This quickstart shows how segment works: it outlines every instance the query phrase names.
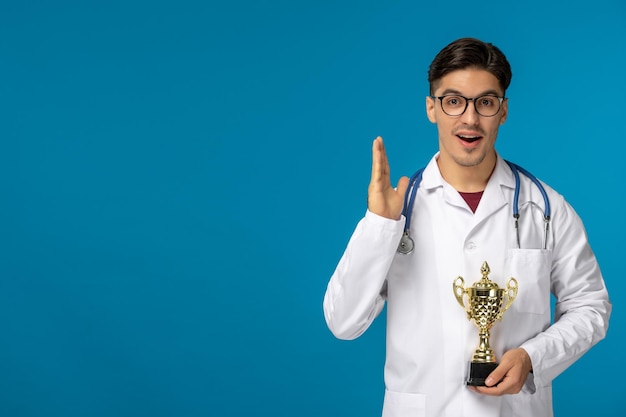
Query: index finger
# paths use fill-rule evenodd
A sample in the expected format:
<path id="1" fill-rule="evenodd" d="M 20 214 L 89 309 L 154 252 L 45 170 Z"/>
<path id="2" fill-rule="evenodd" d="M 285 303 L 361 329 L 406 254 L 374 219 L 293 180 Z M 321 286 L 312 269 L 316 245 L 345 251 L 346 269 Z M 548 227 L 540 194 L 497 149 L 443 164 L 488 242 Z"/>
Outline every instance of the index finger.
<path id="1" fill-rule="evenodd" d="M 482 386 L 469 386 L 469 389 L 473 391 L 484 395 L 496 396 L 500 396 L 504 393 L 504 389 L 501 385 L 503 384 L 499 384 L 497 385 L 492 387 Z"/>
<path id="2" fill-rule="evenodd" d="M 382 137 L 378 136 L 373 142 L 372 151 L 372 172 L 371 177 L 372 181 L 378 182 L 382 180 L 389 175 L 389 167 L 384 144 Z"/>

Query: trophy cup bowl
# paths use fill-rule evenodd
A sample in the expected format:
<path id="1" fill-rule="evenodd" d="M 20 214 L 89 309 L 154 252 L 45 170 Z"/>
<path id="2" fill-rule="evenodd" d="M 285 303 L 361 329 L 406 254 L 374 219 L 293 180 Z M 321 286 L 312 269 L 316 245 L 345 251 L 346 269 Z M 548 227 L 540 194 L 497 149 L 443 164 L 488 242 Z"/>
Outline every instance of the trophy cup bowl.
<path id="1" fill-rule="evenodd" d="M 495 322 L 502 319 L 503 314 L 512 304 L 517 295 L 518 285 L 516 279 L 511 277 L 508 281 L 505 288 L 501 288 L 487 277 L 491 270 L 485 261 L 481 268 L 482 278 L 470 287 L 465 288 L 463 277 L 457 277 L 453 283 L 453 291 L 458 302 L 466 312 L 469 320 L 473 320 L 479 330 L 479 344 L 475 351 L 470 364 L 469 378 L 466 383 L 473 386 L 485 386 L 485 379 L 498 366 L 495 354 L 489 344 L 489 331 Z M 467 295 L 468 301 L 467 306 L 463 297 Z M 506 297 L 506 305 L 504 302 Z"/>

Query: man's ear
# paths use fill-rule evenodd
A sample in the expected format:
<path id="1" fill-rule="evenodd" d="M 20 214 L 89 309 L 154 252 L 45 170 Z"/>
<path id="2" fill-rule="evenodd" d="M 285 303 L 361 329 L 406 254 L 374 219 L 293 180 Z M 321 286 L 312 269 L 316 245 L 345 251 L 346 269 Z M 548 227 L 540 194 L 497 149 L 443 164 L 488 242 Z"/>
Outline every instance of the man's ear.
<path id="1" fill-rule="evenodd" d="M 427 95 L 426 100 L 426 110 L 427 116 L 431 123 L 436 123 L 435 102 L 436 99 L 434 99 Z"/>
<path id="2" fill-rule="evenodd" d="M 503 101 L 501 111 L 500 121 L 500 125 L 503 125 L 505 122 L 508 116 L 508 98 L 505 98 Z"/>

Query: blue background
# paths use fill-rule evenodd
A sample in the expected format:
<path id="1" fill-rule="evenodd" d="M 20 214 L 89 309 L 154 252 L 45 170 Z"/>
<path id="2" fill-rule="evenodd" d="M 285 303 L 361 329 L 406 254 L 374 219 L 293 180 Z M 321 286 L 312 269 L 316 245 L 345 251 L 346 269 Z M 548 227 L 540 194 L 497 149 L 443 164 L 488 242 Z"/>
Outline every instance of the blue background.
<path id="1" fill-rule="evenodd" d="M 315 1 L 224 2 L 111 0 L 86 2 L 61 0 L 4 2 L 0 8 L 1 139 L 0 162 L 0 416 L 379 416 L 383 392 L 384 320 L 378 320 L 362 338 L 349 342 L 335 340 L 325 326 L 321 306 L 326 284 L 358 219 L 364 214 L 372 138 L 385 136 L 395 179 L 425 164 L 437 149 L 436 131 L 424 114 L 427 66 L 442 46 L 459 37 L 474 36 L 499 45 L 513 65 L 509 119 L 500 132 L 498 150 L 561 191 L 582 216 L 615 305 L 608 337 L 554 382 L 556 415 L 619 415 L 626 404 L 624 384 L 624 260 L 620 254 L 624 235 L 624 127 L 626 8 L 622 0 L 497 2 Z"/>

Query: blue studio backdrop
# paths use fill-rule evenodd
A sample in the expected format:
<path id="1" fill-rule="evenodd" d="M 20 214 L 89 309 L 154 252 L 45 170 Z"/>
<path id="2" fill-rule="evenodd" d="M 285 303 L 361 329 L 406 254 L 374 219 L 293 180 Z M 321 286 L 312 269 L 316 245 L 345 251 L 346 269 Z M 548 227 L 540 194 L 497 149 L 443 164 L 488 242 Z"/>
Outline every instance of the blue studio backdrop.
<path id="1" fill-rule="evenodd" d="M 443 46 L 458 37 L 473 36 L 496 44 L 507 54 L 515 73 L 508 93 L 510 114 L 496 145 L 500 153 L 530 170 L 563 194 L 582 216 L 615 305 L 607 338 L 553 382 L 557 416 L 617 416 L 626 404 L 623 362 L 625 278 L 618 242 L 624 236 L 624 98 L 626 94 L 626 6 L 622 0 L 501 2 L 335 1 L 320 0 L 288 1 L 26 1 L 0 5 L 0 191 L 0 416 L 276 416 L 379 416 L 383 397 L 384 319 L 380 318 L 361 338 L 349 342 L 333 339 L 323 320 L 322 301 L 328 280 L 356 223 L 364 213 L 373 137 L 385 137 L 394 180 L 423 166 L 437 149 L 436 130 L 425 117 L 426 73 L 430 61 Z"/>

